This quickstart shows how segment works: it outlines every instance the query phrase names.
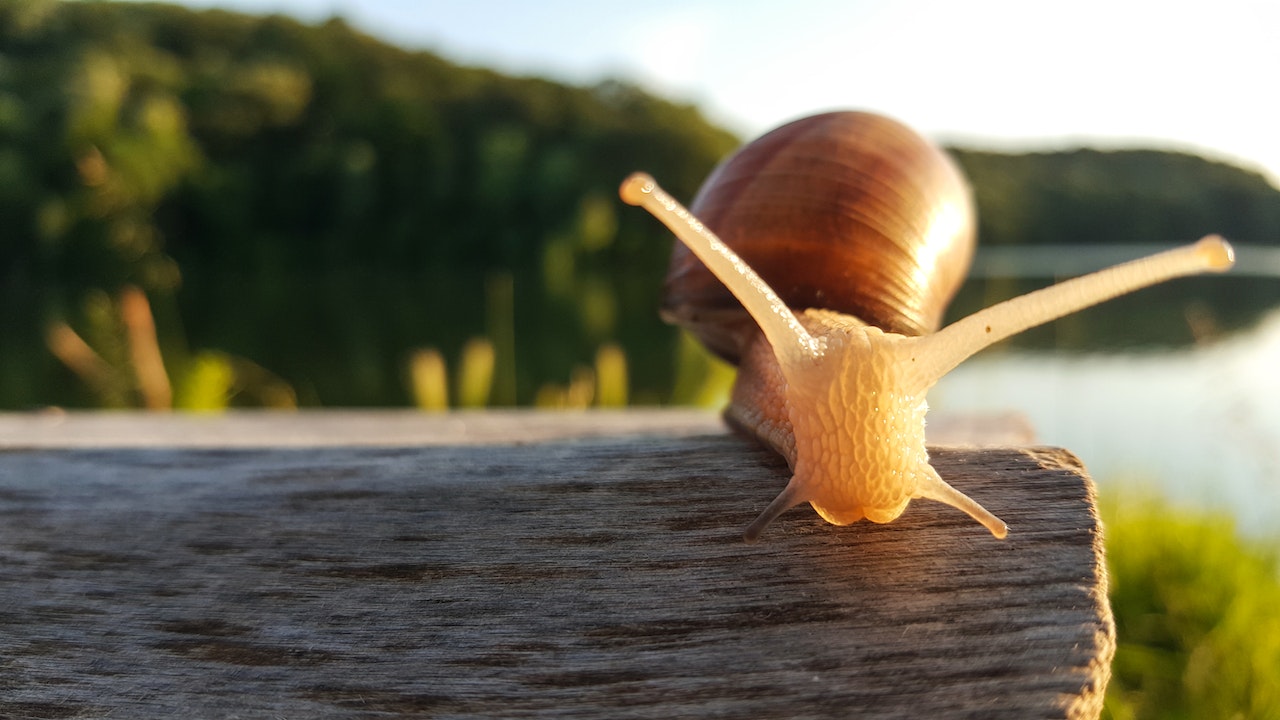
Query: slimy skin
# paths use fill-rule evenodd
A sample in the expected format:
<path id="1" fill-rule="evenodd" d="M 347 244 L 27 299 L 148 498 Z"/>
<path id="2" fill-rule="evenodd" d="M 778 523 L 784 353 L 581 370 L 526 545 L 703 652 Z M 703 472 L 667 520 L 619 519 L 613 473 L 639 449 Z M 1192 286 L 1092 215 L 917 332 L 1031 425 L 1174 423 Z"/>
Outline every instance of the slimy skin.
<path id="1" fill-rule="evenodd" d="M 759 374 L 771 380 L 762 384 L 738 383 L 727 417 L 787 458 L 794 474 L 786 489 L 744 533 L 751 542 L 783 511 L 806 501 L 828 522 L 843 526 L 864 518 L 882 524 L 898 518 L 913 498 L 928 497 L 961 509 L 1002 539 L 1008 532 L 1003 522 L 941 479 L 930 464 L 925 442 L 926 391 L 932 384 L 914 372 L 914 363 L 903 359 L 903 346 L 914 338 L 884 332 L 849 316 L 813 308 L 800 315 L 801 323 L 824 348 L 820 356 L 784 371 L 765 340 L 754 344 L 740 372 L 772 365 L 774 372 Z M 780 395 L 784 412 L 781 416 L 775 409 Z"/>
<path id="2" fill-rule="evenodd" d="M 1007 536 L 1006 524 L 943 480 L 930 464 L 925 442 L 926 393 L 941 377 L 976 352 L 1019 332 L 1137 289 L 1185 275 L 1225 271 L 1235 263 L 1231 246 L 1217 235 L 1192 244 L 1083 276 L 989 307 L 936 332 L 915 337 L 889 333 L 853 317 L 828 310 L 809 309 L 797 316 L 741 258 L 645 174 L 635 173 L 622 183 L 620 194 L 625 202 L 644 207 L 676 234 L 746 308 L 763 333 L 745 354 L 727 420 L 751 432 L 786 458 L 794 472 L 788 486 L 743 533 L 753 543 L 769 523 L 792 506 L 807 502 L 827 521 L 842 526 L 863 518 L 882 524 L 898 518 L 913 498 L 933 499 L 966 512 L 999 539 Z"/>

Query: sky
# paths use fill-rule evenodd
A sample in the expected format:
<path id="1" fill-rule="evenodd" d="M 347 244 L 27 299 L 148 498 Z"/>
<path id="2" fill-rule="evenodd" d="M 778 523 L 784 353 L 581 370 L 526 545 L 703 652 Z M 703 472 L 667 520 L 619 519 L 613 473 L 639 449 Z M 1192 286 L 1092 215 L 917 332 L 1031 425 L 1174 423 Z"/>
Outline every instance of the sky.
<path id="1" fill-rule="evenodd" d="M 1280 2 L 1273 0 L 1029 2 L 1025 0 L 648 0 L 642 2 L 539 0 L 178 0 L 192 7 L 220 7 L 253 13 L 280 12 L 314 23 L 337 15 L 363 31 L 406 48 L 430 50 L 456 62 L 587 85 L 609 77 L 630 80 L 670 99 L 697 104 L 712 119 L 748 139 L 793 118 L 829 109 L 865 109 L 896 117 L 936 140 L 973 147 L 1017 150 L 1074 147 L 1152 147 L 1196 152 L 1265 173 L 1280 188 Z"/>

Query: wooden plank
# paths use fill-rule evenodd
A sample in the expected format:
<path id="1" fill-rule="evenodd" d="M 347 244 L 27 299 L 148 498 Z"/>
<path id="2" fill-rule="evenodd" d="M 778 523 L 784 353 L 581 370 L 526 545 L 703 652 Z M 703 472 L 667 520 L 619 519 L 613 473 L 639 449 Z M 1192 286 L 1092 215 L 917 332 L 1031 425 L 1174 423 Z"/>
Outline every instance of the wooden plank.
<path id="1" fill-rule="evenodd" d="M 347 445 L 336 439 L 309 447 L 11 447 L 0 457 L 0 717 L 54 717 L 691 717 L 1097 717 L 1114 641 L 1091 481 L 1072 455 L 1056 449 L 937 450 L 939 473 L 1010 523 L 1010 537 L 1000 542 L 955 510 L 922 500 L 892 525 L 827 526 L 807 508 L 790 511 L 755 546 L 742 543 L 739 532 L 787 481 L 785 464 L 722 430 L 629 433 L 621 421 L 609 436 L 515 444 Z M 280 416 L 258 430 L 290 438 L 290 416 Z M 553 425 L 554 417 L 524 413 L 515 424 Z"/>
<path id="2" fill-rule="evenodd" d="M 0 448 L 135 447 L 300 447 L 342 444 L 368 446 L 493 444 L 583 438 L 657 435 L 671 437 L 721 433 L 725 431 L 718 414 L 698 409 L 631 408 L 624 410 L 561 411 L 491 410 L 431 414 L 408 410 L 331 410 L 278 413 L 255 411 L 180 414 L 123 412 L 68 412 L 56 409 L 32 413 L 0 413 Z M 1032 443 L 1035 435 L 1024 417 L 1014 413 L 957 417 L 934 413 L 929 417 L 928 434 L 932 443 L 989 446 Z"/>
<path id="3" fill-rule="evenodd" d="M 55 409 L 36 413 L 0 413 L 0 447 L 297 447 L 341 444 L 367 446 L 486 444 L 627 435 L 655 435 L 674 436 L 720 432 L 721 422 L 715 413 L 692 409 L 646 409 L 534 412 L 522 409 L 469 411 L 434 414 L 410 410 L 333 410 L 290 412 L 238 411 L 211 413 L 68 412 Z"/>

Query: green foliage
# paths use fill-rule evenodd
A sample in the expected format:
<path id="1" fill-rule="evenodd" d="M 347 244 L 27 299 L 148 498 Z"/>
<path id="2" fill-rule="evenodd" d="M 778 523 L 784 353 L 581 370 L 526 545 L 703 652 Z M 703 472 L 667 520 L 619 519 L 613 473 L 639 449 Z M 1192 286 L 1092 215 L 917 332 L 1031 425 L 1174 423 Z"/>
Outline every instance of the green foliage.
<path id="1" fill-rule="evenodd" d="M 1125 497 L 1108 499 L 1106 525 L 1111 582 L 1111 598 L 1119 640 L 1107 702 L 1107 715 L 1116 720 L 1148 718 L 1280 718 L 1280 581 L 1280 552 L 1276 545 L 1241 539 L 1228 516 L 1193 515 L 1153 500 L 1141 501 Z"/>
<path id="2" fill-rule="evenodd" d="M 235 372 L 230 359 L 220 353 L 207 351 L 196 354 L 189 362 L 185 373 L 176 379 L 174 391 L 174 409 L 203 412 L 220 411 L 228 407 L 235 385 Z"/>
<path id="3" fill-rule="evenodd" d="M 137 286 L 170 314 L 160 328 L 180 328 L 190 344 L 258 362 L 296 388 L 304 405 L 406 405 L 415 401 L 410 364 L 421 347 L 458 359 L 467 340 L 484 337 L 494 351 L 489 403 L 526 404 L 592 366 L 599 347 L 617 347 L 626 361 L 628 402 L 651 403 L 717 398 L 725 375 L 659 322 L 655 309 L 672 239 L 655 221 L 617 202 L 616 184 L 633 169 L 650 170 L 677 197 L 690 198 L 715 163 L 738 143 L 690 106 L 663 101 L 617 80 L 579 87 L 456 65 L 428 52 L 405 51 L 363 35 L 336 19 L 312 27 L 284 17 L 201 11 L 157 4 L 0 0 L 0 334 L 0 407 L 95 404 L 43 347 L 45 330 L 98 291 L 112 297 L 123 285 Z M 986 243 L 1165 242 L 1216 229 L 1242 242 L 1271 243 L 1280 237 L 1280 193 L 1256 175 L 1187 156 L 1152 153 L 1070 153 L 1016 156 L 959 151 L 957 156 L 974 181 Z M 1133 335 L 1133 327 L 1166 329 L 1119 311 L 1064 321 L 1058 336 Z M 1277 300 L 1274 282 L 1242 299 L 1237 285 L 1216 292 L 1208 309 L 1258 307 Z M 200 373 L 214 390 L 224 373 L 208 358 Z M 1159 317 L 1186 326 L 1177 311 Z"/>
<path id="4" fill-rule="evenodd" d="M 620 81 L 579 88 L 454 65 L 430 53 L 401 50 L 362 35 L 336 19 L 313 27 L 279 16 L 257 17 L 152 4 L 0 0 L 0 213 L 0 279 L 16 310 L 3 323 L 45 322 L 49 307 L 29 298 L 33 289 L 52 288 L 76 298 L 97 287 L 110 293 L 125 283 L 176 297 L 191 341 L 249 356 L 298 380 L 309 403 L 380 404 L 407 402 L 410 392 L 400 365 L 415 346 L 438 346 L 452 356 L 470 336 L 489 335 L 498 353 L 492 400 L 501 404 L 532 401 L 538 384 L 587 362 L 602 343 L 642 348 L 638 376 L 647 387 L 660 386 L 673 370 L 653 336 L 675 337 L 653 314 L 654 294 L 671 240 L 641 213 L 618 213 L 612 190 L 628 172 L 644 166 L 685 197 L 737 140 L 706 122 L 694 107 L 664 102 Z M 368 278 L 407 305 L 390 313 L 353 284 Z M 79 404 L 74 396 L 56 394 L 32 401 Z M 282 304 L 282 293 L 293 290 L 306 294 Z M 618 286 L 615 271 L 637 279 Z M 228 313 L 257 321 L 228 323 Z"/>
<path id="5" fill-rule="evenodd" d="M 1273 245 L 1280 241 L 1280 192 L 1257 173 L 1192 155 L 1146 150 L 1103 151 L 1087 149 L 1014 155 L 952 148 L 951 152 L 973 184 L 980 222 L 979 236 L 985 245 L 1049 245 L 1187 242 L 1214 232 L 1238 242 Z"/>

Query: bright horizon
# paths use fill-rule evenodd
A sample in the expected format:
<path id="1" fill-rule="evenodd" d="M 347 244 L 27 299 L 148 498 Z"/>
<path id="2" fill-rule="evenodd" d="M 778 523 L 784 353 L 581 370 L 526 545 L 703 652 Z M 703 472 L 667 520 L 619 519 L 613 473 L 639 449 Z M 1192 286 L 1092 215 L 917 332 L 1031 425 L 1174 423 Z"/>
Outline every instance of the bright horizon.
<path id="1" fill-rule="evenodd" d="M 454 62 L 584 85 L 612 77 L 634 82 L 665 98 L 697 104 L 709 118 L 748 139 L 795 117 L 833 108 L 868 109 L 896 117 L 937 140 L 976 148 L 1031 150 L 1086 146 L 1104 148 L 1137 147 L 1190 151 L 1259 171 L 1280 188 L 1280 41 L 1280 4 L 1270 0 L 1225 0 L 1201 5 L 1094 0 L 1058 5 L 1001 0 L 891 2 L 887 0 L 792 0 L 785 7 L 746 0 L 653 0 L 643 3 L 545 1 L 541 2 L 409 0 L 178 0 L 191 7 L 217 7 L 253 13 L 281 12 L 314 24 L 336 15 L 364 32 L 406 48 L 433 51 Z"/>

